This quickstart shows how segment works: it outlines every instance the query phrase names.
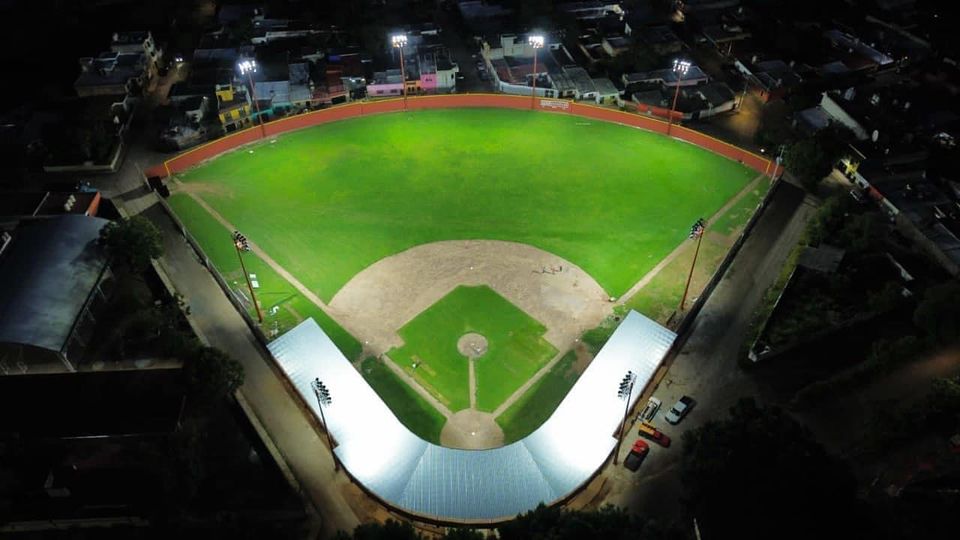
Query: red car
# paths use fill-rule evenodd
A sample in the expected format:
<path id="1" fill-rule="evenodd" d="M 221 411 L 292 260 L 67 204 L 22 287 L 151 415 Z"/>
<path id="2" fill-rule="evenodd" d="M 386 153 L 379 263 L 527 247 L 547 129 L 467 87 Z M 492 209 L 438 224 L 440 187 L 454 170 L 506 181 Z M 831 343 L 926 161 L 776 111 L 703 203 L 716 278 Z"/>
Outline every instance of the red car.
<path id="1" fill-rule="evenodd" d="M 642 422 L 639 426 L 639 435 L 664 447 L 669 447 L 671 443 L 671 438 L 648 423 Z"/>
<path id="2" fill-rule="evenodd" d="M 624 466 L 631 471 L 635 471 L 639 468 L 649 451 L 649 447 L 645 441 L 641 439 L 637 439 L 634 443 L 632 449 L 628 454 L 624 461 Z"/>

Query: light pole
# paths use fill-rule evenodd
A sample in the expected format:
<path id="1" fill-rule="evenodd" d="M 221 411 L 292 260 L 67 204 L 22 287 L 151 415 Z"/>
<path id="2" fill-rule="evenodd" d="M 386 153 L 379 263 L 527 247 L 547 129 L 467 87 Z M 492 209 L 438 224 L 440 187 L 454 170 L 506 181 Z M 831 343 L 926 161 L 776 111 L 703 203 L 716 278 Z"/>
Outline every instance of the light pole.
<path id="1" fill-rule="evenodd" d="M 688 293 L 699 251 L 703 235 L 705 231 L 706 224 L 705 219 L 701 218 L 691 227 L 691 231 L 688 238 L 692 239 L 696 238 L 697 242 L 694 255 L 686 283 L 683 295 L 681 300 L 680 307 L 681 313 L 685 308 L 685 303 Z"/>
<path id="2" fill-rule="evenodd" d="M 251 100 L 253 101 L 257 112 L 257 119 L 260 125 L 262 138 L 266 137 L 265 129 L 261 112 L 259 107 L 259 103 L 256 98 L 254 85 L 252 75 L 257 69 L 257 65 L 254 59 L 240 60 L 237 65 L 241 75 L 247 74 L 248 78 L 248 88 Z"/>
<path id="3" fill-rule="evenodd" d="M 329 427 L 325 420 L 324 411 L 324 407 L 332 405 L 332 398 L 329 389 L 316 377 L 311 385 L 317 399 L 323 425 L 326 436 L 334 464 L 335 471 L 339 471 L 339 464 L 335 453 L 332 439 L 330 433 Z"/>
<path id="4" fill-rule="evenodd" d="M 778 170 L 783 160 L 783 153 L 786 145 L 780 145 L 779 148 L 778 155 L 775 160 L 775 164 L 773 173 L 770 179 L 776 179 L 777 177 Z"/>
<path id="5" fill-rule="evenodd" d="M 259 323 L 263 324 L 263 316 L 259 305 L 256 298 L 250 277 L 245 268 L 242 252 L 250 251 L 249 243 L 246 237 L 238 231 L 234 231 L 232 236 L 234 245 L 236 249 L 243 273 L 257 314 Z"/>
<path id="6" fill-rule="evenodd" d="M 667 134 L 670 134 L 678 100 L 680 88 L 683 77 L 692 65 L 689 61 L 676 59 L 678 60 L 674 60 L 673 70 L 678 76 L 675 93 L 668 121 L 668 127 Z"/>
<path id="7" fill-rule="evenodd" d="M 618 458 L 623 436 L 623 431 L 625 427 L 629 411 L 630 401 L 632 397 L 632 390 L 637 376 L 629 369 L 620 383 L 617 395 L 619 399 L 626 400 L 623 418 L 620 426 L 618 430 L 617 443 L 613 462 L 615 466 L 618 462 Z"/>
<path id="8" fill-rule="evenodd" d="M 407 43 L 407 36 L 404 34 L 396 34 L 391 36 L 391 42 L 393 47 L 398 49 L 400 58 L 401 74 L 404 110 L 407 110 L 407 94 L 406 75 L 404 63 L 404 47 Z"/>
<path id="9" fill-rule="evenodd" d="M 537 73 L 537 68 L 538 50 L 544 46 L 545 41 L 543 35 L 537 35 L 528 35 L 528 44 L 533 50 L 533 65 L 532 80 L 531 105 L 531 109 L 535 110 Z"/>

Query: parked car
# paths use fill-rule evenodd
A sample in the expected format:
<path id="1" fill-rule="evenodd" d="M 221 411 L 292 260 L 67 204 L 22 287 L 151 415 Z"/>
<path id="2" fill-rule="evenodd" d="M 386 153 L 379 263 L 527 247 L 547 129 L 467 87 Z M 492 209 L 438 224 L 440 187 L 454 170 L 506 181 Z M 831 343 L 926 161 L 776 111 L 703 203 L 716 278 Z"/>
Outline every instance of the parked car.
<path id="1" fill-rule="evenodd" d="M 635 471 L 638 469 L 649 452 L 649 447 L 646 442 L 641 439 L 637 439 L 624 461 L 624 467 L 631 471 Z"/>
<path id="2" fill-rule="evenodd" d="M 677 425 L 690 411 L 695 406 L 695 401 L 690 396 L 683 396 L 674 405 L 664 416 L 665 420 L 671 424 Z"/>
<path id="3" fill-rule="evenodd" d="M 638 419 L 643 422 L 648 422 L 652 421 L 662 404 L 661 400 L 654 397 L 650 397 L 646 405 L 639 415 Z"/>
<path id="4" fill-rule="evenodd" d="M 639 435 L 664 447 L 669 447 L 671 443 L 671 438 L 647 422 L 642 422 L 639 427 Z"/>

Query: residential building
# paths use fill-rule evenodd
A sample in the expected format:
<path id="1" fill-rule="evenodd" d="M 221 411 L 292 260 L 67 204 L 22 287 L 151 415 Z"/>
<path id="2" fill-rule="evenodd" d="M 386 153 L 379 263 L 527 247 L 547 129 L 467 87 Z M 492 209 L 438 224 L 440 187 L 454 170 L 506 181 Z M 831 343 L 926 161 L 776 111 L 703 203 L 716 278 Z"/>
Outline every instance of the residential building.
<path id="1" fill-rule="evenodd" d="M 118 32 L 113 34 L 110 47 L 111 51 L 123 54 L 138 53 L 143 52 L 146 56 L 147 62 L 151 63 L 151 69 L 156 70 L 158 62 L 162 60 L 163 53 L 162 49 L 158 48 L 150 31 L 129 31 L 127 32 Z"/>
<path id="2" fill-rule="evenodd" d="M 141 90 L 156 73 L 156 66 L 149 61 L 145 52 L 123 53 L 110 51 L 102 53 L 96 58 L 88 57 L 80 58 L 81 72 L 74 84 L 75 91 L 79 97 L 126 94 L 139 95 Z"/>
<path id="3" fill-rule="evenodd" d="M 67 372 L 75 372 L 92 335 L 97 315 L 112 291 L 114 282 L 106 254 L 98 242 L 100 230 L 109 222 L 104 219 L 79 215 L 63 215 L 51 218 L 24 222 L 3 240 L 0 256 L 0 282 L 18 285 L 0 288 L 0 374 L 9 375 Z"/>

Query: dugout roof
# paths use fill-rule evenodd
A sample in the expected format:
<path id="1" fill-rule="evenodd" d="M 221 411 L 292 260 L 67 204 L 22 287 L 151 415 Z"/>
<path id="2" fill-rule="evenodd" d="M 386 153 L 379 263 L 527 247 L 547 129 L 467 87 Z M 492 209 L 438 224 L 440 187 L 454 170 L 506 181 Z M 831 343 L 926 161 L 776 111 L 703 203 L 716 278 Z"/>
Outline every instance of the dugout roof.
<path id="1" fill-rule="evenodd" d="M 465 450 L 442 447 L 424 441 L 405 428 L 376 393 L 311 318 L 268 345 L 270 350 L 312 412 L 320 419 L 317 401 L 309 385 L 317 377 L 330 389 L 332 402 L 323 412 L 336 445 L 335 453 L 351 476 L 387 504 L 405 512 L 449 522 L 487 522 L 507 520 L 538 505 L 563 500 L 589 480 L 604 463 L 617 443 L 613 436 L 623 416 L 624 401 L 616 397 L 619 383 L 629 369 L 637 375 L 631 406 L 636 401 L 676 337 L 674 333 L 638 313 L 631 311 L 548 420 L 530 436 L 501 448 L 483 450 Z"/>
<path id="2" fill-rule="evenodd" d="M 109 221 L 100 218 L 76 215 L 66 215 L 58 217 L 26 222 L 16 229 L 11 243 L 0 257 L 0 342 L 29 345 L 60 352 L 69 336 L 74 323 L 108 263 L 107 256 L 97 242 L 100 230 Z"/>

